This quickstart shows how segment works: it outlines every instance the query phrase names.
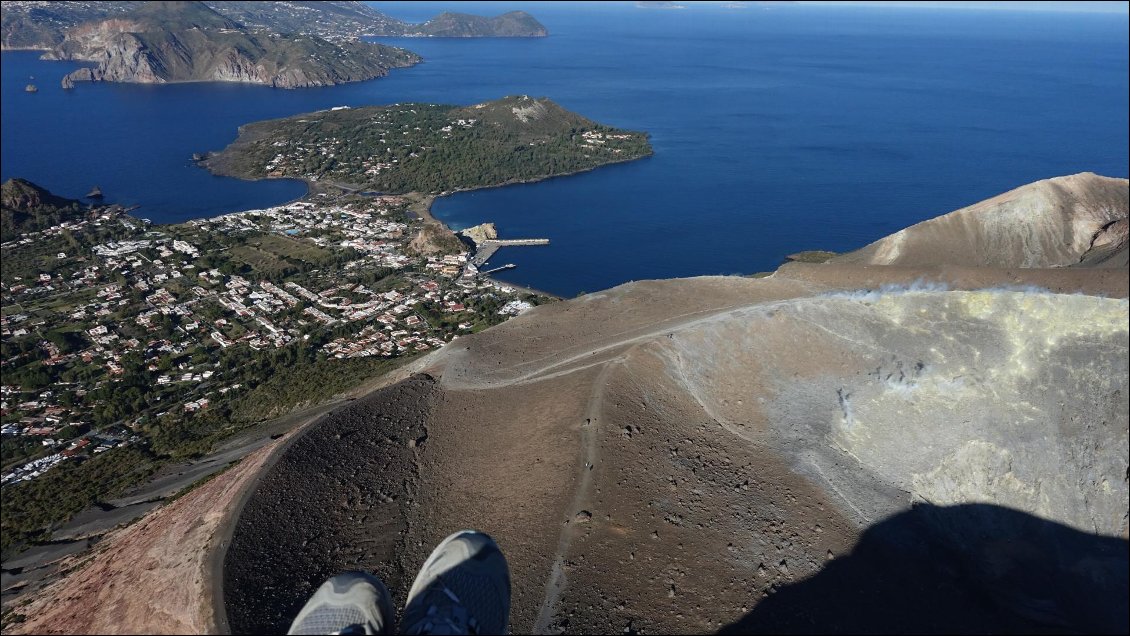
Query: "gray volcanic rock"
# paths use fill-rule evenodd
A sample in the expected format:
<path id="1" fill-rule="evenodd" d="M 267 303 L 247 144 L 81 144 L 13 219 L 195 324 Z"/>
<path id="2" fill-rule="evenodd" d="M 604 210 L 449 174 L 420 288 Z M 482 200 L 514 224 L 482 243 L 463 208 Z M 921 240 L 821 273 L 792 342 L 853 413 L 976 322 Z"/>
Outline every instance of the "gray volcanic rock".
<path id="1" fill-rule="evenodd" d="M 152 3 L 122 17 L 80 25 L 68 31 L 63 43 L 43 55 L 45 59 L 83 60 L 97 63 L 93 69 L 80 69 L 68 75 L 71 81 L 106 81 L 148 83 L 188 81 L 227 81 L 264 84 L 280 88 L 324 86 L 383 77 L 392 68 L 413 65 L 421 60 L 418 56 L 402 49 L 357 41 L 333 43 L 312 35 L 284 35 L 250 32 L 200 3 Z"/>
<path id="2" fill-rule="evenodd" d="M 141 6 L 143 2 L 98 0 L 38 2 L 17 0 L 4 2 L 0 17 L 0 47 L 4 50 L 17 50 L 24 49 L 37 50 L 50 49 L 62 43 L 65 30 L 83 22 L 104 19 L 125 13 Z"/>
<path id="3" fill-rule="evenodd" d="M 1090 172 L 1036 182 L 948 214 L 918 224 L 895 233 L 859 250 L 830 260 L 830 264 L 856 264 L 926 266 L 946 263 L 998 267 L 1128 267 L 1127 215 L 1129 191 L 1128 180 L 1102 177 Z"/>
<path id="4" fill-rule="evenodd" d="M 429 415 L 404 545 L 415 546 L 408 560 L 363 560 L 357 564 L 401 582 L 445 533 L 469 525 L 493 534 L 507 552 L 514 578 L 513 622 L 515 631 L 621 632 L 625 627 L 662 633 L 711 630 L 742 621 L 771 594 L 821 573 L 829 559 L 870 559 L 860 537 L 920 504 L 937 510 L 881 542 L 881 553 L 899 557 L 870 567 L 851 593 L 875 624 L 850 613 L 841 621 L 862 628 L 925 631 L 1025 631 L 1049 624 L 1117 630 L 1126 543 L 1098 537 L 1125 537 L 1127 513 L 1127 300 L 1091 296 L 999 291 L 895 291 L 883 294 L 821 293 L 795 280 L 708 278 L 633 284 L 539 309 L 453 345 L 415 366 L 439 377 Z M 297 550 L 301 535 L 248 520 L 233 541 L 250 541 L 270 553 L 238 566 L 245 576 L 228 579 L 225 589 L 263 590 L 252 607 L 276 609 L 279 622 L 244 629 L 280 629 L 294 601 L 277 597 L 289 575 L 253 564 L 277 561 Z M 769 622 L 778 630 L 835 629 L 830 616 L 813 607 Z M 1082 542 L 1076 551 L 1023 531 L 1031 523 Z M 912 605 L 876 614 L 899 589 L 933 611 L 915 611 Z M 1081 591 L 1114 614 L 1090 615 L 1071 590 Z M 333 541 L 350 555 L 366 545 L 339 533 Z M 1014 587 L 1024 572 L 1040 572 L 1040 586 Z M 377 401 L 369 405 L 369 419 L 399 407 Z M 334 491 L 318 491 L 313 500 L 338 501 Z M 333 418 L 321 426 L 334 431 L 346 423 Z M 1056 554 L 1035 567 L 1031 554 Z M 991 537 L 1026 537 L 998 546 Z"/>

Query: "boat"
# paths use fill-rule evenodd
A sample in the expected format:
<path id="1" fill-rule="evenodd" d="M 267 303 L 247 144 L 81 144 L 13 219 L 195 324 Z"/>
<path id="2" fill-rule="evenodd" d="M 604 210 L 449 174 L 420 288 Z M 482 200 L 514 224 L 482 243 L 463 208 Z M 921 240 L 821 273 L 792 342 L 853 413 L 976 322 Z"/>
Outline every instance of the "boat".
<path id="1" fill-rule="evenodd" d="M 103 194 L 99 186 L 95 185 L 92 189 L 87 195 L 86 193 L 86 198 L 93 199 L 102 199 L 104 195 Z"/>
<path id="2" fill-rule="evenodd" d="M 26 93 L 27 92 L 32 93 L 38 92 L 38 88 L 33 84 L 28 84 L 25 88 Z"/>

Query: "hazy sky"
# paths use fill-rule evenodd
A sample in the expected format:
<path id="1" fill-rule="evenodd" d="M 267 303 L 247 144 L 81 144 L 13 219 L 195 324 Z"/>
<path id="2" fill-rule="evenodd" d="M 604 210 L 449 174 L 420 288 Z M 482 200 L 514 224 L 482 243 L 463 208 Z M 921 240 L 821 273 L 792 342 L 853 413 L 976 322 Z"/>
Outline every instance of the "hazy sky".
<path id="1" fill-rule="evenodd" d="M 1049 0 L 993 1 L 933 0 L 918 2 L 899 0 L 890 1 L 872 0 L 861 0 L 844 2 L 803 2 L 803 4 L 846 4 L 866 6 L 894 6 L 907 7 L 916 6 L 936 8 L 947 8 L 1038 11 L 1076 11 L 1126 13 L 1130 12 L 1130 2 L 1096 0 L 1092 1 L 1074 0 L 1069 1 Z"/>
<path id="2" fill-rule="evenodd" d="M 973 1 L 957 0 L 928 0 L 917 2 L 906 0 L 856 0 L 844 2 L 813 0 L 799 3 L 813 5 L 844 5 L 1002 10 L 1130 13 L 1130 1 L 1078 0 L 1068 1 L 1062 0 Z M 371 1 L 367 3 L 396 15 L 397 11 L 430 16 L 444 10 L 489 13 L 493 14 L 516 9 L 522 9 L 535 13 L 539 11 L 581 8 L 588 10 L 636 4 L 632 1 L 592 2 L 556 1 L 540 2 L 513 0 L 479 0 L 471 2 L 457 2 Z M 742 2 L 738 0 L 715 0 L 711 1 L 677 0 L 675 4 L 691 7 L 696 4 L 741 4 L 756 5 L 756 2 Z"/>

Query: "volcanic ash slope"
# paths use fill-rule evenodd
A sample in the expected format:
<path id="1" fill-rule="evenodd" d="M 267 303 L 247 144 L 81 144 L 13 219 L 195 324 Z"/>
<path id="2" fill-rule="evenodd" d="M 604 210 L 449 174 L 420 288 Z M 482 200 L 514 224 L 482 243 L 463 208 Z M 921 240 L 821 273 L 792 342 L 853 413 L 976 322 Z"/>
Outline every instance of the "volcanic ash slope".
<path id="1" fill-rule="evenodd" d="M 1081 173 L 1029 184 L 976 204 L 904 229 L 833 262 L 916 266 L 942 263 L 999 267 L 1128 267 L 1127 180 L 1103 177 L 1092 173 Z"/>
<path id="2" fill-rule="evenodd" d="M 377 571 L 402 600 L 415 569 L 438 539 L 460 528 L 475 527 L 493 535 L 505 549 L 514 579 L 513 628 L 518 632 L 887 631 L 1126 630 L 1128 475 L 1128 304 L 1126 298 L 994 285 L 1050 281 L 1087 290 L 1085 279 L 1060 277 L 1049 251 L 1025 270 L 961 269 L 946 285 L 912 286 L 925 272 L 944 280 L 944 261 L 890 268 L 883 281 L 907 285 L 857 292 L 876 273 L 851 261 L 783 270 L 766 280 L 720 277 L 640 282 L 540 308 L 475 336 L 463 338 L 412 366 L 417 375 L 355 404 L 347 416 L 312 427 L 262 481 L 235 530 L 226 564 L 225 593 L 233 630 L 282 630 L 303 596 L 325 573 L 357 566 Z M 1077 201 L 1112 200 L 1113 217 L 1095 222 L 1109 229 L 1126 220 L 1126 184 L 1094 194 L 1085 174 Z M 395 540 L 376 539 L 352 530 L 362 520 L 395 520 Z M 333 466 L 362 467 L 347 474 L 318 474 L 318 448 L 333 448 Z M 1099 286 L 1124 290 L 1126 274 L 1107 265 Z M 1054 245 L 1083 225 L 1069 209 Z M 1073 259 L 1094 251 L 1090 243 L 1071 252 Z M 366 496 L 369 481 L 381 494 Z"/>

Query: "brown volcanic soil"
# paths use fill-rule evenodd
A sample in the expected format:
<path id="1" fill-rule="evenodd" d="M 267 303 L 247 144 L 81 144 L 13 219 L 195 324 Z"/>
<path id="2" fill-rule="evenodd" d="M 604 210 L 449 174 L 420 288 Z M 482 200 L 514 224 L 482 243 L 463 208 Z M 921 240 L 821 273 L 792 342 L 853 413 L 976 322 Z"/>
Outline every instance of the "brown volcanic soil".
<path id="1" fill-rule="evenodd" d="M 457 341 L 386 379 L 403 379 L 312 425 L 289 446 L 276 444 L 273 466 L 267 450 L 101 544 L 95 557 L 23 611 L 33 618 L 20 631 L 204 631 L 223 627 L 209 620 L 212 545 L 224 540 L 225 521 L 234 523 L 223 574 L 223 596 L 233 631 L 283 631 L 311 590 L 327 576 L 350 567 L 376 571 L 400 601 L 431 547 L 450 532 L 470 526 L 493 534 L 508 555 L 513 581 L 512 626 L 515 632 L 972 632 L 1087 631 L 1128 632 L 1128 445 L 1127 268 L 995 267 L 968 261 L 877 266 L 848 260 L 832 265 L 789 264 L 765 280 L 719 277 L 642 282 L 535 309 L 498 327 Z M 1119 251 L 1087 252 L 1109 266 Z"/>
<path id="2" fill-rule="evenodd" d="M 1126 524 L 1126 301 L 1040 292 L 891 291 L 885 294 L 840 293 L 879 275 L 870 269 L 791 265 L 769 279 L 705 278 L 637 283 L 545 307 L 454 344 L 413 366 L 428 373 L 387 389 L 312 428 L 269 473 L 250 502 L 270 514 L 243 513 L 226 562 L 225 597 L 233 631 L 283 631 L 309 591 L 331 573 L 354 567 L 379 572 L 401 603 L 411 578 L 435 542 L 454 530 L 470 526 L 493 534 L 508 555 L 513 579 L 512 629 L 521 632 L 881 631 L 888 632 L 1119 630 L 1125 620 L 1125 543 Z M 1039 284 L 1117 296 L 1126 287 L 1126 272 L 1082 280 L 1055 272 L 890 268 L 880 284 L 944 281 L 951 289 Z M 405 443 L 426 431 L 426 442 L 411 449 Z"/>
<path id="3" fill-rule="evenodd" d="M 1127 631 L 1128 431 L 1126 181 L 1083 174 L 1034 184 L 917 226 L 825 264 L 790 263 L 765 280 L 713 277 L 636 283 L 537 309 L 488 331 L 459 340 L 405 369 L 421 372 L 312 427 L 267 474 L 235 528 L 225 570 L 225 602 L 235 632 L 284 631 L 308 594 L 326 577 L 349 567 L 375 571 L 390 585 L 398 605 L 431 547 L 450 532 L 471 526 L 494 535 L 509 559 L 513 581 L 512 626 L 516 633 L 874 632 L 885 633 Z"/>
<path id="4" fill-rule="evenodd" d="M 434 408 L 433 380 L 419 376 L 392 387 L 383 389 L 342 409 L 291 445 L 259 483 L 254 497 L 246 503 L 226 556 L 224 586 L 230 626 L 237 631 L 264 633 L 285 631 L 291 618 L 322 581 L 339 572 L 381 563 L 378 573 L 389 583 L 404 581 L 400 560 L 407 554 L 408 513 L 413 505 L 418 482 L 417 457 L 427 441 L 426 423 Z M 285 549 L 278 541 L 285 536 Z"/>

